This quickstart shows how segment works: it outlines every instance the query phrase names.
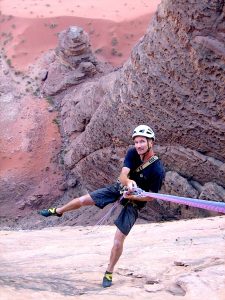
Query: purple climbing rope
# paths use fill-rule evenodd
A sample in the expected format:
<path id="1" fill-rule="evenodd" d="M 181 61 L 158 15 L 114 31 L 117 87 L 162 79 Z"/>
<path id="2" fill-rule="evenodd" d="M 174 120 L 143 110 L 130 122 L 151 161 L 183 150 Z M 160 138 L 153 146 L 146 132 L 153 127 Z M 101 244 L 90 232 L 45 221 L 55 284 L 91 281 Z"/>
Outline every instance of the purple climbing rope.
<path id="1" fill-rule="evenodd" d="M 131 192 L 125 191 L 124 194 L 129 194 L 136 195 L 139 197 L 149 197 L 165 201 L 174 202 L 172 203 L 182 204 L 190 206 L 204 209 L 218 212 L 223 213 L 225 214 L 225 203 L 223 202 L 205 200 L 194 198 L 183 197 L 171 195 L 155 193 L 150 192 L 146 192 L 139 188 L 135 189 Z M 104 224 L 110 217 L 113 213 L 117 206 L 119 205 L 120 201 L 123 197 L 122 195 L 113 205 L 110 209 L 95 225 L 95 226 L 99 226 Z"/>
<path id="2" fill-rule="evenodd" d="M 154 193 L 150 192 L 146 192 L 138 188 L 131 193 L 140 197 L 150 197 L 165 201 L 169 201 L 175 203 L 182 204 L 194 207 L 196 207 L 204 209 L 218 212 L 223 213 L 225 213 L 225 203 L 223 202 L 211 201 L 193 198 L 182 197 L 178 196 L 163 194 Z"/>
<path id="3" fill-rule="evenodd" d="M 104 224 L 108 220 L 115 210 L 119 204 L 121 199 L 122 199 L 122 196 L 115 202 L 114 203 L 108 212 L 95 224 L 95 226 L 99 226 Z"/>

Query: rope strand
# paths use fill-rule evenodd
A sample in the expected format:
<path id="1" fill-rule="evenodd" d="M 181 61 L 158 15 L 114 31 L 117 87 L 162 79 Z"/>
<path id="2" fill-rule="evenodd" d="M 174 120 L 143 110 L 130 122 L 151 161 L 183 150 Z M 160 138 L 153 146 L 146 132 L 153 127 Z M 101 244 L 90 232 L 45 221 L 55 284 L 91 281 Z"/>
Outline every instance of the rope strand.
<path id="1" fill-rule="evenodd" d="M 149 197 L 154 198 L 165 201 L 169 201 L 175 203 L 182 204 L 194 207 L 202 208 L 208 210 L 217 211 L 215 212 L 225 213 L 225 203 L 216 201 L 205 200 L 194 198 L 183 197 L 171 195 L 154 193 L 150 192 L 146 192 L 140 189 L 141 188 L 136 188 L 131 194 L 141 197 Z M 130 193 L 125 192 L 125 194 L 130 194 Z"/>
<path id="2" fill-rule="evenodd" d="M 104 224 L 110 217 L 113 213 L 118 205 L 119 205 L 121 198 L 122 200 L 122 195 L 113 205 L 109 210 L 95 225 L 95 226 L 99 226 Z"/>

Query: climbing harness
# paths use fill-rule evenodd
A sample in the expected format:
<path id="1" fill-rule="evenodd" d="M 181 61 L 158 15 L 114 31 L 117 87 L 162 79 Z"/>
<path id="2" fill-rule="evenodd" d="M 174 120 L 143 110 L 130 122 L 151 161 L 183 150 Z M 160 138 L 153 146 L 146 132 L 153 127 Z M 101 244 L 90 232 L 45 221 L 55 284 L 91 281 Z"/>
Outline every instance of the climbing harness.
<path id="1" fill-rule="evenodd" d="M 162 194 L 150 192 L 146 192 L 139 188 L 135 188 L 132 192 L 128 192 L 127 190 L 123 190 L 123 195 L 135 195 L 138 197 L 149 197 L 165 201 L 173 202 L 174 203 L 188 205 L 188 206 L 200 208 L 208 210 L 214 211 L 225 214 L 225 203 L 216 201 L 205 200 L 194 198 L 183 197 L 172 195 Z M 95 225 L 98 226 L 103 225 L 113 213 L 123 198 L 123 196 L 121 196 L 113 205 L 110 209 Z M 129 199 L 124 198 L 127 200 Z"/>
<path id="2" fill-rule="evenodd" d="M 135 188 L 132 192 L 125 191 L 124 193 L 128 195 L 135 195 L 139 197 L 150 197 L 165 201 L 169 201 L 175 203 L 182 204 L 194 207 L 196 207 L 204 209 L 218 212 L 223 213 L 225 213 L 225 203 L 223 202 L 212 201 L 199 199 L 193 198 L 182 197 L 178 196 L 163 194 L 148 192 L 146 192 L 139 188 Z"/>
<path id="3" fill-rule="evenodd" d="M 109 210 L 95 225 L 95 226 L 99 226 L 102 225 L 107 222 L 107 221 L 113 213 L 119 204 L 121 204 L 123 197 L 123 193 L 126 191 L 127 187 L 122 184 L 118 178 L 117 182 L 120 186 L 120 194 L 122 195 L 113 205 Z M 160 159 L 155 155 L 154 154 L 149 160 L 138 167 L 134 172 L 140 172 L 147 167 L 153 163 L 157 160 Z M 127 203 L 131 203 L 135 208 L 137 206 L 134 202 L 127 200 Z"/>

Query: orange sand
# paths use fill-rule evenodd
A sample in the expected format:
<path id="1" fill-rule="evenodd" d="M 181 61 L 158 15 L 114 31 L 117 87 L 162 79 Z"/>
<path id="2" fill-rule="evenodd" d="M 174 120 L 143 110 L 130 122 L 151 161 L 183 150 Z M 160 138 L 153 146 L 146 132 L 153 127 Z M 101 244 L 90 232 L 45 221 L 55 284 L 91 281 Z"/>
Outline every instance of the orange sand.
<path id="1" fill-rule="evenodd" d="M 156 0 L 149 1 L 145 0 L 140 1 L 136 0 L 116 0 L 112 1 L 102 0 L 95 1 L 87 0 L 83 1 L 71 0 L 60 0 L 56 1 L 50 0 L 16 0 L 14 1 L 2 0 L 0 20 L 1 28 L 1 43 L 7 57 L 15 68 L 21 70 L 26 69 L 28 65 L 34 62 L 41 54 L 49 49 L 57 47 L 57 33 L 72 25 L 82 26 L 89 34 L 92 46 L 99 59 L 107 61 L 116 66 L 122 65 L 127 59 L 133 46 L 145 32 L 150 20 L 160 1 Z"/>

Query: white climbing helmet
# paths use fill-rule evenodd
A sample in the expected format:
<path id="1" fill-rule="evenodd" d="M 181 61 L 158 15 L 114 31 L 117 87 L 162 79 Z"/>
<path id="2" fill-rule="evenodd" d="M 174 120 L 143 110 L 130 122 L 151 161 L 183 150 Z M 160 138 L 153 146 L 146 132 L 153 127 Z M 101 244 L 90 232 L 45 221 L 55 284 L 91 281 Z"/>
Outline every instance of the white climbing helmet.
<path id="1" fill-rule="evenodd" d="M 137 136 L 142 136 L 155 140 L 155 136 L 154 132 L 149 126 L 145 125 L 140 125 L 136 127 L 133 132 L 132 139 L 133 139 Z"/>

